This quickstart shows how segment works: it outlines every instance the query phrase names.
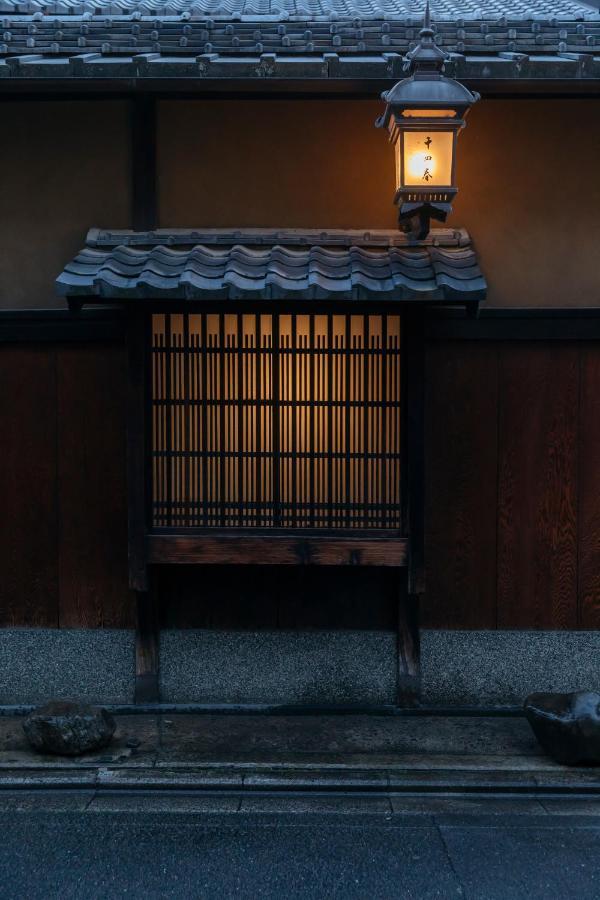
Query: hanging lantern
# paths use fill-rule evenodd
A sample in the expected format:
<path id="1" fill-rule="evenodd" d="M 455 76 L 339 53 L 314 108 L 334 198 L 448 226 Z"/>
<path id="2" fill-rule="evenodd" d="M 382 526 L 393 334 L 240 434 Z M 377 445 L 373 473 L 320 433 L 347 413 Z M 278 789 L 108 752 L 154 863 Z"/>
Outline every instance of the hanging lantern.
<path id="1" fill-rule="evenodd" d="M 451 202 L 457 191 L 455 176 L 456 137 L 465 124 L 465 116 L 480 95 L 467 89 L 464 85 L 443 75 L 444 64 L 448 55 L 436 45 L 427 7 L 418 45 L 407 56 L 406 68 L 410 75 L 381 96 L 387 105 L 384 113 L 376 122 L 376 127 L 386 127 L 395 150 L 396 166 L 396 185 L 395 202 L 399 208 L 399 226 L 417 239 L 423 239 L 429 232 L 431 217 L 444 222 L 451 211 Z"/>

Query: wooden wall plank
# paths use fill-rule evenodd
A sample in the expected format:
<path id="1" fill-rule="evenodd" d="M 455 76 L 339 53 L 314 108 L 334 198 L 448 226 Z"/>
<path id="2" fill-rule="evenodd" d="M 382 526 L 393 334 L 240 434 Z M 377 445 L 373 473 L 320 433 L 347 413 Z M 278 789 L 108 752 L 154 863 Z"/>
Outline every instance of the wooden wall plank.
<path id="1" fill-rule="evenodd" d="M 52 346 L 41 347 L 4 346 L 0 352 L 0 422 L 2 430 L 2 464 L 0 468 L 0 495 L 2 499 L 2 514 L 0 518 L 0 626 L 24 626 L 57 627 L 58 621 L 57 507 L 56 480 L 56 359 Z"/>
<path id="2" fill-rule="evenodd" d="M 100 345 L 62 345 L 57 352 L 58 394 L 58 480 L 60 519 L 59 569 L 60 573 L 60 627 L 133 627 L 135 619 L 134 595 L 128 588 L 127 563 L 126 452 L 126 359 L 124 346 Z"/>
<path id="3" fill-rule="evenodd" d="M 496 514 L 497 490 L 497 345 L 492 343 L 479 345 L 440 342 L 429 346 L 427 353 L 426 376 L 425 560 L 426 564 L 426 591 L 423 599 L 421 622 L 427 627 L 450 628 L 492 628 L 496 621 Z"/>
<path id="4" fill-rule="evenodd" d="M 579 455 L 579 489 L 578 494 L 579 506 L 578 525 L 579 593 L 579 626 L 586 628 L 600 628 L 600 343 L 580 344 L 580 380 Z"/>
<path id="5" fill-rule="evenodd" d="M 578 350 L 573 344 L 548 346 L 541 343 L 532 343 L 526 346 L 503 345 L 500 351 L 500 380 L 498 536 L 498 627 L 572 628 L 577 626 L 577 547 L 576 524 L 577 482 Z"/>

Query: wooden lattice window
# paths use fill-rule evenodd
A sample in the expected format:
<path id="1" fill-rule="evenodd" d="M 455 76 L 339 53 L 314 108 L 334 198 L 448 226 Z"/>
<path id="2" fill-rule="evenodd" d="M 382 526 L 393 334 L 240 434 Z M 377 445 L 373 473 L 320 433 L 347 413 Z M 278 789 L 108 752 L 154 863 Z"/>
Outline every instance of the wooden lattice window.
<path id="1" fill-rule="evenodd" d="M 243 313 L 153 314 L 152 319 L 151 525 L 155 528 L 237 528 L 394 529 L 401 528 L 401 390 L 400 319 L 399 315 L 275 314 Z"/>

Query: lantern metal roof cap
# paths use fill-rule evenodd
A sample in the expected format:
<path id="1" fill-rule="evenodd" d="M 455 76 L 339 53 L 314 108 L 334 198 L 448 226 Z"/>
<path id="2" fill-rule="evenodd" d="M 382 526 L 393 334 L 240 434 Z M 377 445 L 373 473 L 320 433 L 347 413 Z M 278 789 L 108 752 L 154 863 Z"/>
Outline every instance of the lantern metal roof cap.
<path id="1" fill-rule="evenodd" d="M 436 45 L 434 37 L 435 32 L 431 25 L 429 4 L 427 0 L 423 26 L 419 34 L 420 40 L 414 49 L 406 55 L 407 62 L 405 66 L 412 74 L 418 70 L 442 71 L 448 54 Z"/>
<path id="2" fill-rule="evenodd" d="M 470 91 L 458 81 L 436 74 L 435 78 L 425 78 L 418 73 L 399 82 L 388 91 L 381 95 L 390 107 L 398 109 L 405 108 L 422 108 L 426 107 L 451 108 L 468 108 L 479 99 L 479 94 Z"/>
<path id="3" fill-rule="evenodd" d="M 424 25 L 420 32 L 420 40 L 416 47 L 407 54 L 405 67 L 410 73 L 409 77 L 400 81 L 388 91 L 382 93 L 381 97 L 387 104 L 385 112 L 376 122 L 376 127 L 387 127 L 391 114 L 405 109 L 428 108 L 446 108 L 455 109 L 462 114 L 481 97 L 477 92 L 472 92 L 459 82 L 443 75 L 444 64 L 449 55 L 435 44 L 434 31 L 431 26 L 429 7 L 427 2 L 424 20 Z"/>

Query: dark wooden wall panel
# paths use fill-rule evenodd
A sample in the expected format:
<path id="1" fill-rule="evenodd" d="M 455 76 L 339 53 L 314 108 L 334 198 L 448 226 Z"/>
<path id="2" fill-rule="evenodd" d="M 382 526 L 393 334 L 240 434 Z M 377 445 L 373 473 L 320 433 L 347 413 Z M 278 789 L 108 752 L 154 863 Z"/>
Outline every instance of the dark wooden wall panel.
<path id="1" fill-rule="evenodd" d="M 423 625 L 440 627 L 490 628 L 496 625 L 496 535 L 497 465 L 498 346 L 494 344 L 474 345 L 466 348 L 462 343 L 443 343 L 431 344 L 427 356 L 426 444 L 426 558 L 427 586 L 422 613 Z"/>
<path id="2" fill-rule="evenodd" d="M 0 472 L 0 496 L 3 502 L 0 523 L 0 626 L 39 626 L 54 627 L 58 624 L 57 493 L 56 477 L 57 459 L 56 410 L 56 355 L 53 347 L 36 348 L 17 346 L 0 347 L 0 418 L 2 450 Z"/>
<path id="3" fill-rule="evenodd" d="M 133 627 L 133 598 L 127 587 L 127 551 L 125 477 L 125 349 L 115 344 L 16 344 L 0 346 L 0 423 L 2 430 L 2 465 L 0 469 L 0 493 L 3 509 L 0 518 L 0 627 Z"/>
<path id="4" fill-rule="evenodd" d="M 596 344 L 583 344 L 580 351 L 580 406 L 579 429 L 579 508 L 578 527 L 579 549 L 579 609 L 581 626 L 588 628 L 600 628 L 600 347 Z"/>
<path id="5" fill-rule="evenodd" d="M 427 372 L 426 547 L 428 586 L 422 621 L 428 627 L 483 628 L 600 628 L 600 342 L 443 340 L 430 341 Z M 2 429 L 0 548 L 0 626 L 132 627 L 133 607 L 126 571 L 125 426 L 125 348 L 116 342 L 48 343 L 17 343 L 0 346 L 0 422 Z M 290 587 L 289 574 L 254 574 L 241 591 L 239 575 L 224 578 L 187 570 L 164 579 L 170 605 L 162 624 L 184 627 L 392 627 L 399 586 L 372 572 L 369 584 L 345 583 L 322 571 L 314 584 L 308 571 Z"/>
<path id="6" fill-rule="evenodd" d="M 526 345 L 503 347 L 500 359 L 498 541 L 498 623 L 499 627 L 573 628 L 577 626 L 577 509 L 578 348 L 574 345 L 533 343 Z"/>
<path id="7" fill-rule="evenodd" d="M 60 577 L 60 627 L 134 627 L 133 594 L 127 590 L 127 530 L 125 444 L 126 427 L 125 406 L 126 369 L 124 347 L 94 344 L 63 346 L 57 355 L 58 465 L 58 482 L 60 517 L 59 571 Z"/>

